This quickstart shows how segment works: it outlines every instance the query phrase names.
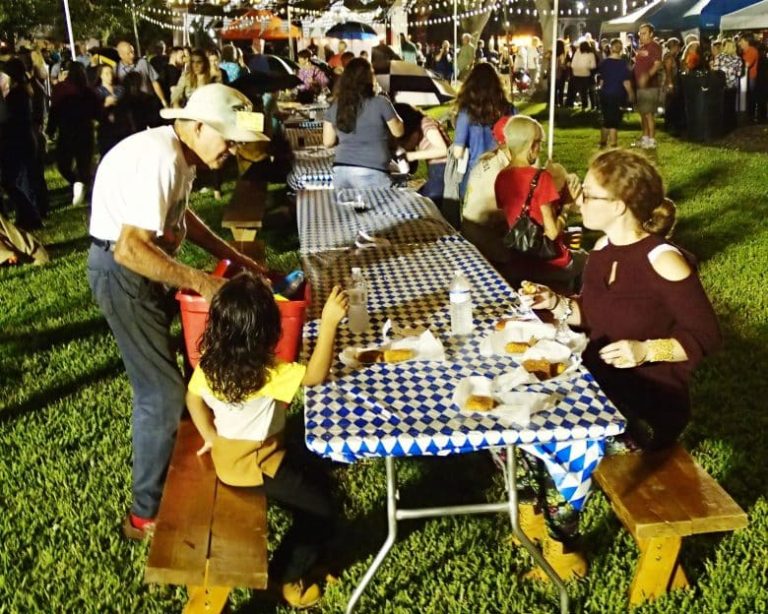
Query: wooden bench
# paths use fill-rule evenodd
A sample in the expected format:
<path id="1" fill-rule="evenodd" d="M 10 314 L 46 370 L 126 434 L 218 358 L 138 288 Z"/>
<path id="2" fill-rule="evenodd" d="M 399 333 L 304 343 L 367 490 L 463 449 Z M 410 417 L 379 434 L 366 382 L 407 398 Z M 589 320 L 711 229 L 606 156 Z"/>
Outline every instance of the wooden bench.
<path id="1" fill-rule="evenodd" d="M 184 419 L 180 424 L 153 536 L 144 578 L 146 583 L 186 585 L 188 589 L 188 601 L 184 613 L 220 613 L 225 606 L 232 587 L 264 589 L 267 585 L 267 507 L 265 495 L 255 489 L 235 488 L 227 486 L 218 481 L 209 455 L 197 456 L 196 452 L 203 442 L 190 419 Z"/>
<path id="2" fill-rule="evenodd" d="M 688 580 L 678 560 L 678 555 L 683 537 L 704 533 L 730 531 L 747 527 L 747 515 L 722 487 L 697 464 L 680 444 L 665 451 L 604 457 L 594 475 L 622 523 L 634 538 L 640 550 L 640 557 L 629 592 L 630 605 L 635 605 L 664 594 L 669 590 L 688 586 Z"/>
<path id="3" fill-rule="evenodd" d="M 240 177 L 236 183 L 231 201 L 224 210 L 222 222 L 222 227 L 230 229 L 236 244 L 237 249 L 251 256 L 259 256 L 254 251 L 256 247 L 256 234 L 262 226 L 262 221 L 266 210 L 268 191 L 267 183 L 263 181 L 251 181 Z"/>

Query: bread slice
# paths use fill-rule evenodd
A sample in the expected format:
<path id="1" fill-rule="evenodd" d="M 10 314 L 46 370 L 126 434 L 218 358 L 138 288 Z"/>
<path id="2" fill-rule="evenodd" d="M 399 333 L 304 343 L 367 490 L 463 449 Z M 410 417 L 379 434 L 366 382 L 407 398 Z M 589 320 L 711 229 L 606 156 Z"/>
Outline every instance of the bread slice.
<path id="1" fill-rule="evenodd" d="M 384 362 L 391 363 L 395 363 L 404 361 L 412 359 L 415 355 L 414 351 L 410 349 L 392 349 L 383 351 L 383 358 Z"/>
<path id="2" fill-rule="evenodd" d="M 465 402 L 465 409 L 469 411 L 484 412 L 489 411 L 495 407 L 496 403 L 492 397 L 483 395 L 470 395 Z"/>

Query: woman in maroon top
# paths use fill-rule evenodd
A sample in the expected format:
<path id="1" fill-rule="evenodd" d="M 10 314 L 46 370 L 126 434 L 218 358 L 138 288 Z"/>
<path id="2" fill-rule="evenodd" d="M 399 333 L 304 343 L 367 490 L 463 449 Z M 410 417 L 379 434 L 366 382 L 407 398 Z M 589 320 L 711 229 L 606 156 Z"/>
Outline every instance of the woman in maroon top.
<path id="1" fill-rule="evenodd" d="M 561 297 L 542 285 L 530 300 L 534 308 L 551 310 L 555 316 L 588 331 L 589 343 L 583 357 L 585 364 L 608 396 L 627 419 L 627 448 L 657 449 L 673 445 L 690 419 L 689 383 L 693 371 L 704 356 L 717 349 L 722 340 L 715 314 L 697 275 L 692 258 L 667 240 L 675 223 L 675 206 L 664 194 L 662 179 L 650 161 L 639 153 L 626 150 L 610 150 L 598 155 L 590 164 L 580 199 L 584 226 L 605 233 L 589 256 L 584 270 L 582 292 L 575 298 Z M 578 552 L 565 552 L 560 548 L 556 562 L 567 577 L 572 569 L 585 570 L 585 561 Z M 550 537 L 544 534 L 545 554 Z"/>

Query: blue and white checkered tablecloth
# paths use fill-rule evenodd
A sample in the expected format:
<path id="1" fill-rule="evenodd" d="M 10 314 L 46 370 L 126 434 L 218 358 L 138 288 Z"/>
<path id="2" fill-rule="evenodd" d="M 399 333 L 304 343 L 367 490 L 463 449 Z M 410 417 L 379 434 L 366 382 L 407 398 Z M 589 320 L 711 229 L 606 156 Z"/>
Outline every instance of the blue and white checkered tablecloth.
<path id="1" fill-rule="evenodd" d="M 292 168 L 287 177 L 287 184 L 295 190 L 308 190 L 329 189 L 333 187 L 333 156 L 309 158 L 307 157 L 295 157 Z"/>
<path id="2" fill-rule="evenodd" d="M 342 190 L 310 192 L 299 192 L 297 199 L 297 211 L 301 253 L 305 254 L 353 246 L 360 230 L 372 235 L 381 236 L 396 242 L 408 242 L 403 236 L 414 242 L 455 233 L 445 221 L 432 201 L 410 189 L 380 188 L 358 189 L 369 208 L 361 213 L 349 206 L 337 205 L 344 195 Z M 416 227 L 422 228 L 421 232 L 415 231 Z"/>
<path id="3" fill-rule="evenodd" d="M 284 131 L 292 150 L 296 151 L 305 147 L 316 146 L 322 146 L 322 130 L 316 129 L 311 129 L 292 127 L 286 127 Z"/>
<path id="4" fill-rule="evenodd" d="M 513 358 L 505 356 L 482 357 L 479 351 L 480 341 L 498 319 L 518 310 L 516 295 L 473 247 L 459 237 L 448 237 L 426 245 L 404 246 L 356 252 L 341 252 L 309 273 L 318 305 L 332 284 L 342 281 L 353 264 L 362 267 L 370 283 L 369 307 L 372 325 L 367 333 L 354 335 L 343 325 L 337 333 L 336 355 L 345 347 L 378 344 L 383 323 L 389 318 L 402 326 L 427 325 L 445 345 L 447 362 L 412 362 L 374 365 L 361 369 L 349 368 L 336 359 L 329 382 L 305 390 L 306 443 L 316 454 L 348 463 L 365 457 L 444 455 L 482 450 L 513 443 L 545 460 L 559 490 L 578 509 L 583 505 L 591 484 L 591 475 L 604 453 L 604 439 L 624 430 L 624 420 L 583 367 L 568 381 L 545 382 L 529 385 L 530 391 L 555 393 L 559 401 L 552 411 L 535 413 L 526 427 L 506 428 L 490 415 L 464 415 L 450 402 L 455 386 L 464 376 L 481 375 L 492 378 L 518 366 Z M 447 290 L 455 268 L 460 268 L 472 284 L 475 334 L 461 342 L 449 336 L 450 322 Z M 317 334 L 318 320 L 312 320 L 305 325 L 305 356 L 310 352 Z"/>

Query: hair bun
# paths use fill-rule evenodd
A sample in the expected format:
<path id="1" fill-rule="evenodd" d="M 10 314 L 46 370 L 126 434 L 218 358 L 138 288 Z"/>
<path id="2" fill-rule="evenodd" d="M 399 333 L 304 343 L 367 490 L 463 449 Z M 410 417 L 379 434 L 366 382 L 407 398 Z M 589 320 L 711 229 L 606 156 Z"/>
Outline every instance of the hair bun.
<path id="1" fill-rule="evenodd" d="M 665 197 L 660 204 L 655 207 L 651 213 L 651 217 L 643 223 L 643 229 L 652 234 L 659 235 L 669 238 L 672 234 L 676 221 L 676 206 L 672 200 Z"/>

